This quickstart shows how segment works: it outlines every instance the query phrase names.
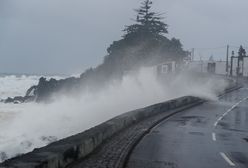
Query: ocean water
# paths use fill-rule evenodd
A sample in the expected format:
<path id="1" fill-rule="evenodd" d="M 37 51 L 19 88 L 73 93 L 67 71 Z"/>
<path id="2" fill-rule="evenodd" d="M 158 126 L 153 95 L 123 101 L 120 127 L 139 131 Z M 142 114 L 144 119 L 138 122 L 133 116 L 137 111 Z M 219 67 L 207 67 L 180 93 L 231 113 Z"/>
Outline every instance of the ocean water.
<path id="1" fill-rule="evenodd" d="M 10 104 L 0 103 L 0 162 L 17 155 L 29 152 L 36 148 L 44 146 L 54 141 L 79 133 L 125 112 L 135 109 L 147 106 L 174 98 L 189 95 L 201 97 L 213 100 L 217 100 L 217 91 L 225 89 L 226 83 L 224 79 L 208 78 L 200 79 L 186 73 L 178 74 L 165 83 L 160 83 L 157 79 L 157 77 L 153 70 L 145 68 L 137 72 L 124 75 L 122 81 L 114 81 L 102 91 L 92 93 L 88 91 L 79 91 L 80 96 L 76 98 L 63 95 L 57 97 L 55 102 L 47 104 L 38 103 Z M 37 83 L 40 76 L 16 75 L 0 75 L 0 99 L 15 96 L 21 96 L 25 95 L 25 91 L 31 86 Z M 58 76 L 54 78 L 62 78 Z"/>
<path id="2" fill-rule="evenodd" d="M 25 93 L 30 86 L 35 85 L 37 84 L 40 77 L 41 76 L 29 75 L 6 75 L 0 74 L 0 99 L 5 99 L 8 97 L 20 96 L 24 96 L 25 94 Z"/>
<path id="3" fill-rule="evenodd" d="M 6 152 L 5 151 L 10 149 L 7 147 L 11 146 L 11 143 L 18 143 L 13 141 L 16 139 L 12 137 L 15 137 L 15 135 L 11 135 L 8 133 L 8 129 L 13 123 L 16 118 L 17 117 L 25 111 L 31 104 L 11 104 L 13 103 L 7 104 L 0 102 L 0 161 L 2 161 L 15 155 L 19 153 L 27 152 L 25 150 L 15 149 L 11 152 L 10 151 L 11 155 L 8 156 Z M 34 85 L 37 85 L 40 77 L 42 76 L 38 75 L 28 75 L 4 74 L 0 74 L 0 100 L 8 98 L 8 97 L 23 96 L 26 94 L 27 89 Z M 57 79 L 61 79 L 63 77 L 57 76 L 44 76 L 48 79 L 53 78 Z M 26 148 L 28 152 L 30 149 Z M 24 142 L 21 143 L 24 145 Z"/>

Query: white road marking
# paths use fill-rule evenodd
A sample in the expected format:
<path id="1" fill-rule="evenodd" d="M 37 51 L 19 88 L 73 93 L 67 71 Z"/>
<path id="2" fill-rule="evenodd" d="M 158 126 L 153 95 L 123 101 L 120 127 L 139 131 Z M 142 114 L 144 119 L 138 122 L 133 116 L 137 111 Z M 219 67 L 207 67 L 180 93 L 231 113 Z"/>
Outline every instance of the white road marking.
<path id="1" fill-rule="evenodd" d="M 230 166 L 235 166 L 235 164 L 227 157 L 225 153 L 221 152 L 220 153 L 220 154 L 224 159 Z"/>
<path id="2" fill-rule="evenodd" d="M 239 105 L 239 104 L 248 99 L 248 97 L 244 98 L 235 104 L 233 106 L 220 116 L 214 124 L 214 128 L 215 127 L 218 125 L 219 121 L 220 121 L 230 112 Z"/>
<path id="3" fill-rule="evenodd" d="M 220 121 L 230 112 L 239 105 L 239 104 L 248 99 L 248 97 L 245 98 L 241 100 L 235 104 L 233 106 L 220 116 L 214 124 L 215 128 L 218 124 L 219 122 Z M 235 164 L 229 159 L 225 153 L 221 152 L 220 153 L 220 154 L 227 163 L 231 166 L 235 166 Z M 216 141 L 216 133 L 213 132 L 212 135 L 212 140 L 215 141 Z"/>
<path id="4" fill-rule="evenodd" d="M 216 141 L 216 134 L 214 133 L 212 133 L 212 140 L 215 141 Z"/>
<path id="5" fill-rule="evenodd" d="M 222 115 L 221 117 L 219 117 L 217 121 L 219 122 L 219 121 L 223 119 Z"/>

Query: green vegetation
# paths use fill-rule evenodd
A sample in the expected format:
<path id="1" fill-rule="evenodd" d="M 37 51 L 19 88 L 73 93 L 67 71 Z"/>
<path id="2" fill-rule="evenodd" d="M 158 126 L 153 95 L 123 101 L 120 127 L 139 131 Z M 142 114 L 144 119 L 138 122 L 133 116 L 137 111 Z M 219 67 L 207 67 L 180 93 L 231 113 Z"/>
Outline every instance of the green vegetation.
<path id="1" fill-rule="evenodd" d="M 104 57 L 104 62 L 96 68 L 87 70 L 82 76 L 91 76 L 95 72 L 98 77 L 103 76 L 108 78 L 113 77 L 121 77 L 124 72 L 133 70 L 138 68 L 142 66 L 150 66 L 155 65 L 168 60 L 173 61 L 180 63 L 184 58 L 188 56 L 188 52 L 183 50 L 180 40 L 175 38 L 169 39 L 165 36 L 168 32 L 168 26 L 163 20 L 162 14 L 158 13 L 152 11 L 152 4 L 153 4 L 151 0 L 146 0 L 142 2 L 140 8 L 135 10 L 137 16 L 134 24 L 125 27 L 124 34 L 121 39 L 112 43 L 107 49 L 108 55 Z"/>

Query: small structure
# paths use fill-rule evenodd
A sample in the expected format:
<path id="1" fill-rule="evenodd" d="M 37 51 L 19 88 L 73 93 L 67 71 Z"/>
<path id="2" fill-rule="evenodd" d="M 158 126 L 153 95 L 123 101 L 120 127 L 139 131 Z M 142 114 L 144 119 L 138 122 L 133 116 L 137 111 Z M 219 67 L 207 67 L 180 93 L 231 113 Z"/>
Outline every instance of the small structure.
<path id="1" fill-rule="evenodd" d="M 238 52 L 238 56 L 234 56 L 234 51 L 232 51 L 231 62 L 230 75 L 233 76 L 234 64 L 236 64 L 236 76 L 244 76 L 245 74 L 245 66 L 244 64 L 245 60 L 243 59 L 248 58 L 248 55 L 247 57 L 246 52 L 245 50 L 241 45 Z"/>
<path id="2" fill-rule="evenodd" d="M 167 61 L 169 62 L 165 62 L 161 64 L 157 65 L 157 74 L 159 75 L 171 73 L 176 71 L 176 62 L 174 61 Z"/>
<path id="3" fill-rule="evenodd" d="M 207 66 L 207 72 L 210 73 L 215 73 L 216 71 L 216 63 L 214 62 L 209 62 Z"/>

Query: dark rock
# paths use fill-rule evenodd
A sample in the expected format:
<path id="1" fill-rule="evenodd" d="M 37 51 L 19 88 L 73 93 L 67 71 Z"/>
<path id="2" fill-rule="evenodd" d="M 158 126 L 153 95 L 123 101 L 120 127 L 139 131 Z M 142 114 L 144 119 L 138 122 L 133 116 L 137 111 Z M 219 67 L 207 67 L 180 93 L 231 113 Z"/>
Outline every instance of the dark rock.
<path id="1" fill-rule="evenodd" d="M 5 102 L 3 103 L 13 103 L 14 99 L 9 97 L 3 101 Z"/>
<path id="2" fill-rule="evenodd" d="M 35 97 L 33 96 L 27 96 L 21 97 L 23 96 L 17 96 L 13 98 L 8 97 L 7 99 L 3 100 L 1 100 L 5 103 L 12 103 L 17 104 L 22 103 L 35 101 Z"/>
<path id="3" fill-rule="evenodd" d="M 0 152 L 0 160 L 6 160 L 8 157 L 6 153 L 4 152 Z"/>
<path id="4" fill-rule="evenodd" d="M 19 96 L 17 96 L 13 98 L 13 102 L 17 104 L 19 103 L 23 103 L 25 101 L 25 97 Z"/>
<path id="5" fill-rule="evenodd" d="M 24 99 L 25 99 L 24 102 L 26 103 L 30 102 L 34 102 L 36 97 L 34 96 L 25 96 Z"/>
<path id="6" fill-rule="evenodd" d="M 52 97 L 53 96 L 57 93 L 64 92 L 68 93 L 72 93 L 79 90 L 78 86 L 80 85 L 79 78 L 72 77 L 64 79 L 58 80 L 54 79 L 46 80 L 43 76 L 42 79 L 41 77 L 37 86 L 35 86 L 31 87 L 27 93 L 29 96 L 31 92 L 36 97 L 36 101 L 38 102 L 45 101 L 50 101 Z"/>
<path id="7" fill-rule="evenodd" d="M 34 96 L 35 94 L 35 92 L 37 88 L 37 86 L 33 86 L 29 88 L 26 93 L 26 96 Z"/>
<path id="8" fill-rule="evenodd" d="M 38 102 L 44 102 L 51 101 L 52 97 L 53 96 L 57 93 L 63 92 L 68 93 L 77 93 L 79 92 L 80 80 L 79 78 L 72 77 L 64 79 L 58 80 L 52 78 L 49 80 L 43 77 L 42 76 L 39 80 L 39 81 L 38 85 L 31 86 L 26 92 L 26 95 L 24 96 L 17 96 L 13 98 L 10 97 L 4 100 L 1 100 L 5 103 L 16 103 L 14 104 L 29 102 L 35 101 Z"/>

